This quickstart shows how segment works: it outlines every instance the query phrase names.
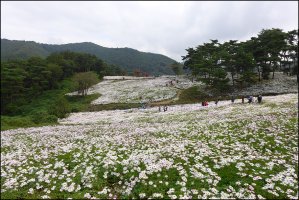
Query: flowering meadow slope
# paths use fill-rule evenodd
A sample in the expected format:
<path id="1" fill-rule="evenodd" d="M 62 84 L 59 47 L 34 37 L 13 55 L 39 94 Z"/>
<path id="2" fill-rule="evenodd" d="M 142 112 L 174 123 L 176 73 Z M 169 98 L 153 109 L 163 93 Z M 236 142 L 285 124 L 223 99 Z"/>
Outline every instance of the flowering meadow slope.
<path id="1" fill-rule="evenodd" d="M 110 77 L 104 77 L 104 81 L 101 82 L 92 87 L 88 92 L 89 94 L 100 93 L 101 97 L 93 101 L 92 104 L 98 104 L 121 103 L 136 103 L 152 101 L 158 101 L 168 99 L 175 97 L 179 89 L 185 89 L 190 87 L 194 85 L 201 85 L 201 82 L 192 82 L 187 78 L 183 76 L 162 76 L 154 78 L 150 78 L 130 77 L 133 79 L 128 81 L 126 76 L 124 80 L 119 79 L 123 76 L 114 76 Z M 70 95 L 76 95 L 77 91 L 69 94 Z M 116 80 L 109 80 L 109 78 L 113 78 Z M 171 80 L 173 85 L 170 85 Z M 175 81 L 178 80 L 178 83 Z M 142 99 L 139 98 L 142 97 Z"/>
<path id="2" fill-rule="evenodd" d="M 218 198 L 270 198 L 291 199 L 298 198 L 298 100 L 297 93 L 270 97 L 264 97 L 262 104 L 242 104 L 238 99 L 234 105 L 229 102 L 221 102 L 216 106 L 203 107 L 199 104 L 170 106 L 167 112 L 159 112 L 158 108 L 121 110 L 73 114 L 67 118 L 60 121 L 61 125 L 11 130 L 1 132 L 1 198 L 156 198 Z"/>

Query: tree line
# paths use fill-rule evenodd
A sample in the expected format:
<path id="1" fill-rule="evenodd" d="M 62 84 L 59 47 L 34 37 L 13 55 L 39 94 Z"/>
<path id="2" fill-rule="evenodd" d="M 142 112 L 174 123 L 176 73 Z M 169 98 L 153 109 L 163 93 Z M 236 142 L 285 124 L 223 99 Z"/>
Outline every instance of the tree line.
<path id="1" fill-rule="evenodd" d="M 281 29 L 273 28 L 271 29 L 264 29 L 258 33 L 257 37 L 253 37 L 249 40 L 242 42 L 235 40 L 231 40 L 221 43 L 217 39 L 197 46 L 196 48 L 190 48 L 186 49 L 188 55 L 182 56 L 184 63 L 184 69 L 191 71 L 193 77 L 195 77 L 210 86 L 222 90 L 230 88 L 228 74 L 231 76 L 232 84 L 233 88 L 237 86 L 242 87 L 264 79 L 274 78 L 276 70 L 283 71 L 290 75 L 297 75 L 297 82 L 298 80 L 298 30 L 294 30 L 285 32 Z"/>
<path id="2" fill-rule="evenodd" d="M 26 60 L 14 60 L 3 62 L 1 62 L 1 114 L 15 114 L 18 106 L 23 105 L 29 102 L 34 98 L 40 95 L 47 90 L 57 89 L 60 87 L 59 83 L 65 79 L 74 76 L 74 80 L 78 82 L 78 89 L 82 94 L 86 94 L 86 85 L 90 86 L 90 82 L 94 83 L 97 78 L 101 78 L 106 75 L 119 75 L 124 73 L 120 68 L 113 65 L 108 65 L 100 59 L 93 55 L 82 53 L 78 53 L 67 51 L 64 52 L 54 53 L 44 59 L 39 57 L 32 57 Z"/>

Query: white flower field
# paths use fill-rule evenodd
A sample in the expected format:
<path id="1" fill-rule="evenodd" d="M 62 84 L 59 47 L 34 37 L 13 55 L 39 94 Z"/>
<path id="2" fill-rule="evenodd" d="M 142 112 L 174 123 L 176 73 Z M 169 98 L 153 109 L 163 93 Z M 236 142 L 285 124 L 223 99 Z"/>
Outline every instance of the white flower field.
<path id="1" fill-rule="evenodd" d="M 125 76 L 123 81 L 121 76 L 115 76 L 113 77 L 104 77 L 104 81 L 97 84 L 90 89 L 89 88 L 88 94 L 100 93 L 101 97 L 93 101 L 92 104 L 98 104 L 121 103 L 136 103 L 152 101 L 157 101 L 174 98 L 176 96 L 178 89 L 185 89 L 192 86 L 198 86 L 202 84 L 199 82 L 191 82 L 190 80 L 183 76 L 178 77 L 174 76 L 164 76 L 153 78 L 144 78 L 136 77 L 132 80 L 126 80 L 129 78 Z M 70 95 L 78 95 L 77 91 L 69 94 Z M 171 80 L 173 85 L 170 85 Z M 177 84 L 176 79 L 178 82 Z M 142 99 L 139 98 L 142 97 Z"/>
<path id="2" fill-rule="evenodd" d="M 3 131 L 1 135 L 1 194 L 2 198 L 160 198 L 176 199 L 193 198 L 205 199 L 210 198 L 260 198 L 286 198 L 293 199 L 298 197 L 298 102 L 297 93 L 270 97 L 264 97 L 262 104 L 242 104 L 239 99 L 233 104 L 228 101 L 219 102 L 217 106 L 211 102 L 208 108 L 195 104 L 170 106 L 167 112 L 159 112 L 157 107 L 149 109 L 139 109 L 119 110 L 72 114 L 67 118 L 60 121 L 61 125 Z"/>

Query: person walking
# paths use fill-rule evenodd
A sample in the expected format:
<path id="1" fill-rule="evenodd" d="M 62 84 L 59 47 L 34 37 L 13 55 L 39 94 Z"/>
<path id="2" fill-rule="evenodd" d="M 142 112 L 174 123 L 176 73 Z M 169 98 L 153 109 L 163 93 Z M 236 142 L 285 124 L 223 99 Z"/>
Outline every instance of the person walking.
<path id="1" fill-rule="evenodd" d="M 217 105 L 219 101 L 219 100 L 218 98 L 215 102 L 216 106 L 217 106 Z"/>
<path id="2" fill-rule="evenodd" d="M 205 101 L 204 104 L 204 106 L 208 106 L 208 101 Z"/>
<path id="3" fill-rule="evenodd" d="M 252 103 L 253 101 L 253 96 L 249 96 L 248 99 L 248 103 Z"/>
<path id="4" fill-rule="evenodd" d="M 234 103 L 235 99 L 235 97 L 233 95 L 231 98 L 231 102 Z"/>
<path id="5" fill-rule="evenodd" d="M 258 95 L 257 99 L 259 104 L 260 103 L 262 102 L 262 95 Z"/>
<path id="6" fill-rule="evenodd" d="M 242 96 L 242 103 L 244 103 L 244 96 Z"/>
<path id="7" fill-rule="evenodd" d="M 167 105 L 164 105 L 163 107 L 163 111 L 166 112 L 167 110 Z"/>

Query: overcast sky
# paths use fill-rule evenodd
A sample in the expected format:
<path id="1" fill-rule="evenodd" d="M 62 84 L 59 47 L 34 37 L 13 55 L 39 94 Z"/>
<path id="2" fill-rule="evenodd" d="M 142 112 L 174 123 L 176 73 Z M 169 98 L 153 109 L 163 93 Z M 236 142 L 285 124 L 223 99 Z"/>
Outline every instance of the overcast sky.
<path id="1" fill-rule="evenodd" d="M 230 2 L 226 1 L 218 2 L 161 2 L 157 1 L 147 2 L 89 2 L 79 1 L 27 2 L 15 2 L 1 1 L 1 38 L 31 41 L 53 44 L 61 44 L 79 42 L 92 42 L 105 47 L 128 47 L 147 52 L 160 53 L 180 61 L 182 56 L 186 54 L 185 48 L 193 47 L 213 39 L 217 39 L 221 42 L 233 39 L 244 41 L 257 34 L 264 28 L 280 28 L 286 31 L 298 29 L 298 2 L 294 1 L 252 2 Z"/>

